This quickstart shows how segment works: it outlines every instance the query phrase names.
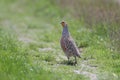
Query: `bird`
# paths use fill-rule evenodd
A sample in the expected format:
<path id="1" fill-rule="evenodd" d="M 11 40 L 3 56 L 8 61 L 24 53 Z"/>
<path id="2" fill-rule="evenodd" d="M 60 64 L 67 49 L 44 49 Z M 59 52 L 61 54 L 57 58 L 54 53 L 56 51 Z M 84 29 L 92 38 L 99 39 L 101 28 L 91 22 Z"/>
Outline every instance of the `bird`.
<path id="1" fill-rule="evenodd" d="M 70 34 L 69 29 L 68 31 L 68 26 L 66 22 L 62 21 L 61 24 L 63 28 L 62 33 L 61 39 L 60 40 L 60 44 L 63 51 L 67 57 L 69 63 L 70 56 L 71 58 L 73 56 L 75 59 L 75 64 L 77 64 L 77 60 L 76 57 L 77 57 L 81 58 L 80 53 L 77 46 L 76 46 L 75 42 Z"/>

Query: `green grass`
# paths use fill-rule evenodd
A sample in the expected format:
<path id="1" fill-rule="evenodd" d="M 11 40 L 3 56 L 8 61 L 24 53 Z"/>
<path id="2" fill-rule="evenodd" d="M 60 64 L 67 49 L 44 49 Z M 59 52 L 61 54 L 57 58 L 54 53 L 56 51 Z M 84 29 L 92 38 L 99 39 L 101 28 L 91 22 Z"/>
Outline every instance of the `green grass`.
<path id="1" fill-rule="evenodd" d="M 98 80 L 118 80 L 120 77 L 120 70 L 119 65 L 120 67 L 119 42 L 119 23 L 116 18 L 115 15 L 118 16 L 119 11 L 117 10 L 119 5 L 115 5 L 115 2 L 108 1 L 108 3 L 106 6 L 106 2 L 102 0 L 95 1 L 96 4 L 92 4 L 94 0 L 89 1 L 85 0 L 80 0 L 82 1 L 77 0 L 72 3 L 70 1 L 66 0 L 62 2 L 63 0 L 59 1 L 53 0 L 50 1 L 46 0 L 34 0 L 36 1 L 28 0 L 24 1 L 24 0 L 18 1 L 20 0 L 0 0 L 0 11 L 1 9 L 0 18 L 0 80 L 90 80 L 90 75 L 96 75 Z M 66 20 L 69 26 L 69 30 L 79 48 L 82 48 L 82 58 L 78 59 L 78 63 L 76 66 L 71 64 L 67 64 L 67 59 L 60 47 L 59 41 L 61 36 L 62 28 L 60 24 L 62 20 Z M 107 15 L 109 12 L 114 15 L 113 17 Z M 90 74 L 81 74 L 86 72 Z M 75 60 L 71 57 L 71 61 Z M 111 19 L 114 21 L 111 24 Z M 104 15 L 101 18 L 100 15 Z M 92 13 L 89 12 L 92 11 Z M 96 14 L 99 13 L 101 14 Z M 74 71 L 79 71 L 77 72 Z"/>

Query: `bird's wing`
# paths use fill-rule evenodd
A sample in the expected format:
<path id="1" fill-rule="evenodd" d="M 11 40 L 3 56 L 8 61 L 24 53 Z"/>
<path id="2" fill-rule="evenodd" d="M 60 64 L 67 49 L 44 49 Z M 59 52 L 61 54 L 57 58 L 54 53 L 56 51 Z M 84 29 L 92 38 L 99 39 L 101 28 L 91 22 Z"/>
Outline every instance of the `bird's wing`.
<path id="1" fill-rule="evenodd" d="M 69 37 L 65 39 L 65 44 L 66 48 L 69 53 L 73 53 L 73 55 L 80 57 L 80 54 L 78 49 L 73 39 L 71 38 L 73 37 Z"/>

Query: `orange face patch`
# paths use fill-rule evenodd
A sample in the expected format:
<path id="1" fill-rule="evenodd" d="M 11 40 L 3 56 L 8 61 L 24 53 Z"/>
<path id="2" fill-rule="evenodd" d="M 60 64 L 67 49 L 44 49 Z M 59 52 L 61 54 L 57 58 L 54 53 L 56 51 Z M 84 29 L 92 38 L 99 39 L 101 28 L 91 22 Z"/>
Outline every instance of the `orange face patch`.
<path id="1" fill-rule="evenodd" d="M 61 24 L 64 28 L 65 25 L 65 22 L 61 22 Z"/>

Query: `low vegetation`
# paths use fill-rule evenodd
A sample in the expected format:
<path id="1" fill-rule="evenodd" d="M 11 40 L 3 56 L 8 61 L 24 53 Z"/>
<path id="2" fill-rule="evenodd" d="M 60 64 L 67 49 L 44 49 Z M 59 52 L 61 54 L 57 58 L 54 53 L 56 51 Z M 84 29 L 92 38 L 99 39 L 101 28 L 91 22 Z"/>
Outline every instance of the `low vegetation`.
<path id="1" fill-rule="evenodd" d="M 120 56 L 119 52 L 120 44 L 120 33 L 119 35 L 120 29 L 119 27 L 120 23 L 120 11 L 118 7 L 120 7 L 120 3 L 116 1 L 112 0 L 89 0 L 91 1 L 85 0 L 50 0 L 52 1 L 44 0 L 1 0 L 0 3 L 0 11 L 1 9 L 0 16 L 0 80 L 57 80 L 119 80 L 120 76 Z M 78 65 L 67 64 L 67 59 L 60 47 L 59 41 L 61 36 L 62 28 L 60 23 L 63 19 L 68 23 L 70 32 L 78 46 L 81 52 L 82 58 L 78 60 Z M 71 63 L 73 59 L 75 58 L 71 58 Z"/>

